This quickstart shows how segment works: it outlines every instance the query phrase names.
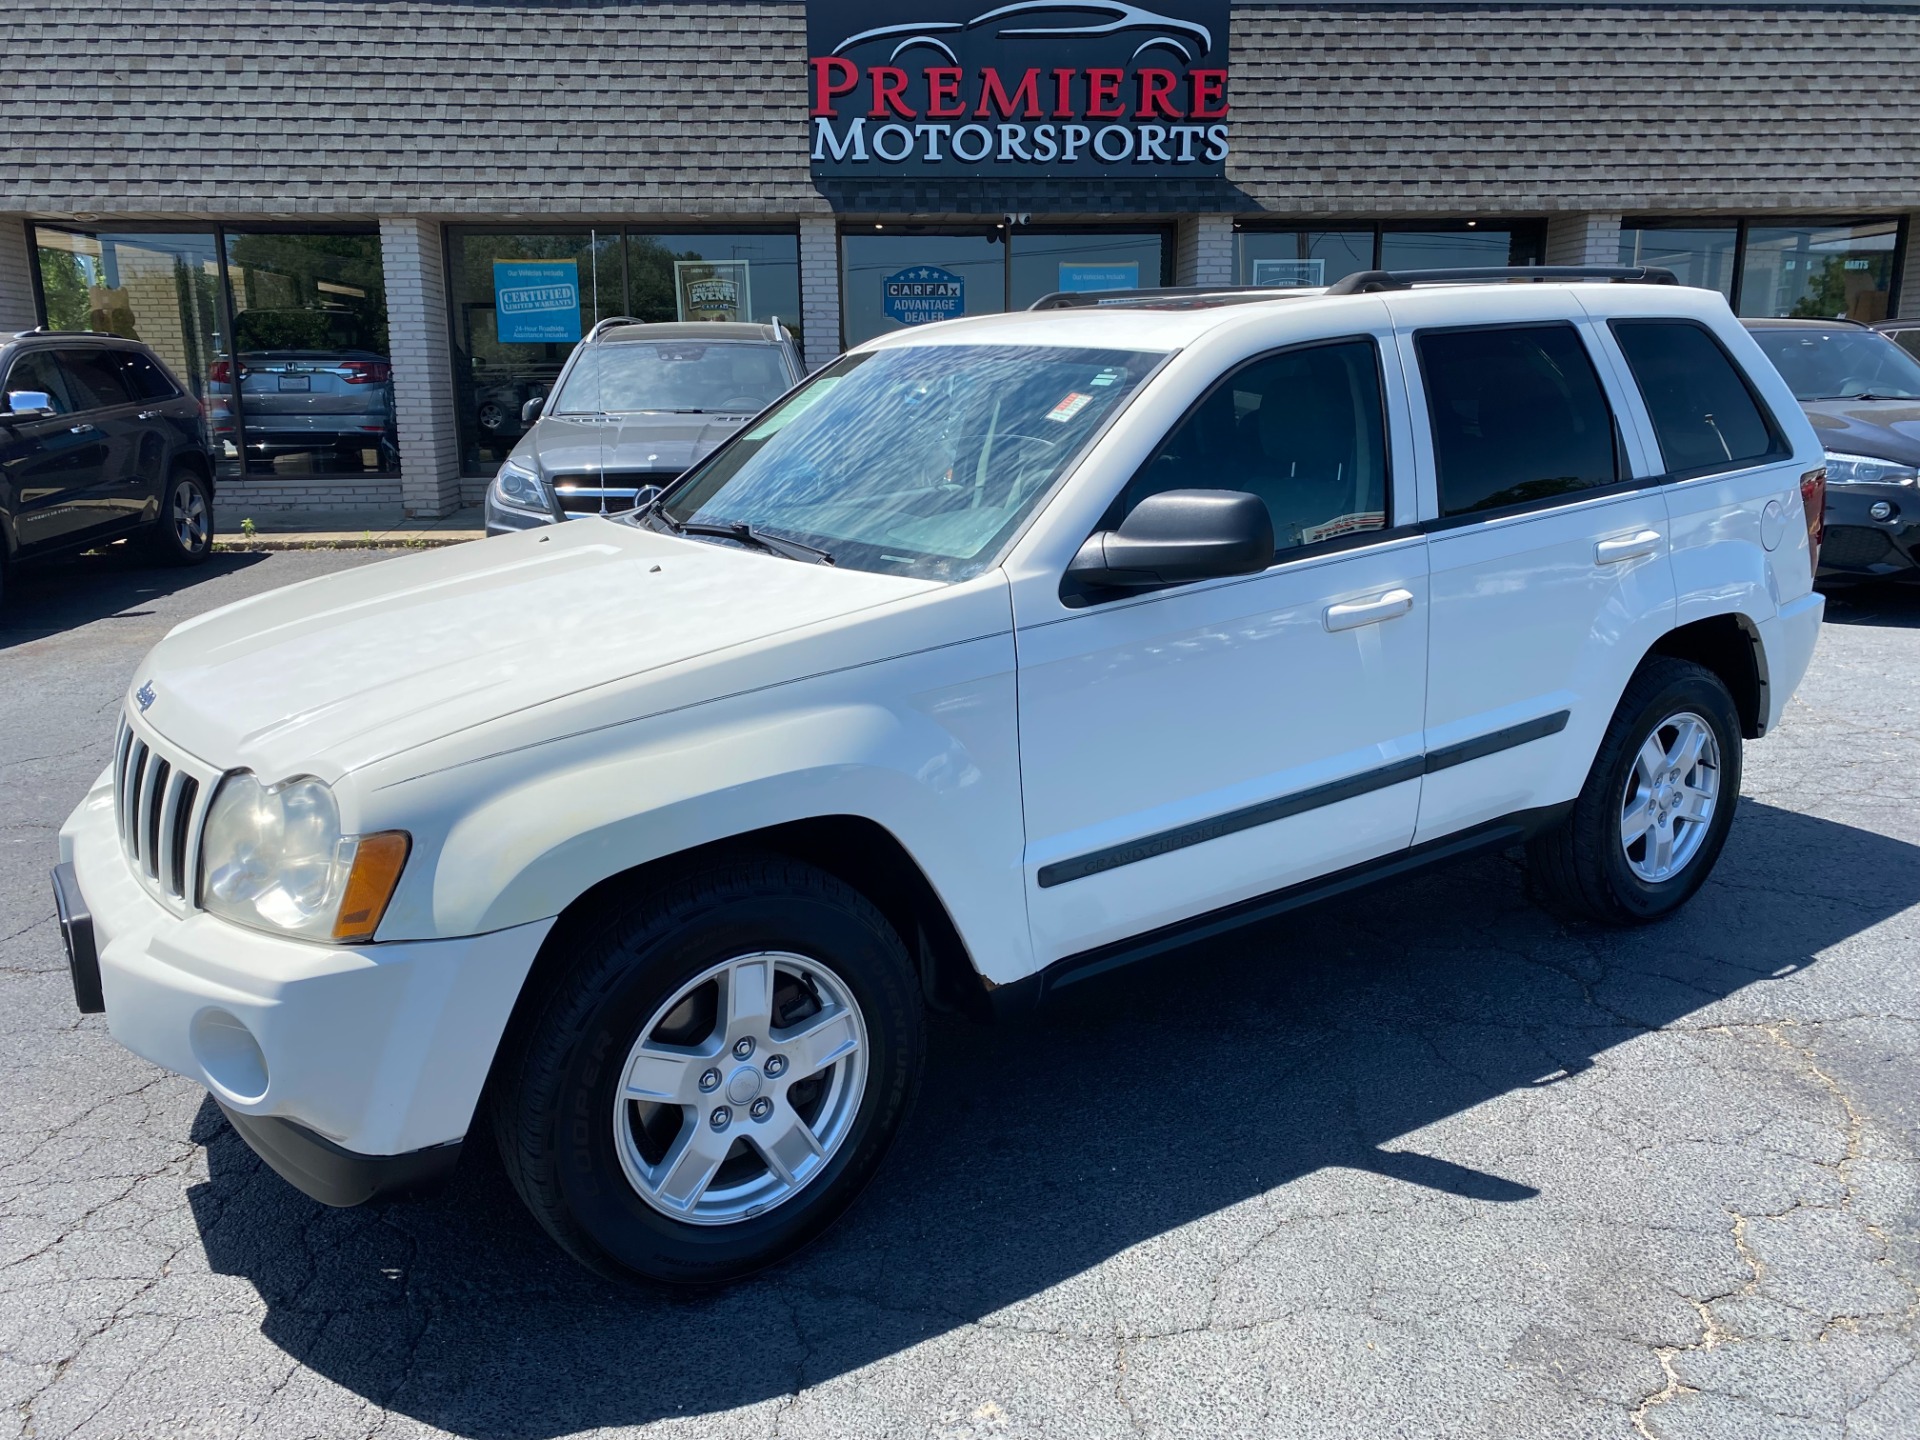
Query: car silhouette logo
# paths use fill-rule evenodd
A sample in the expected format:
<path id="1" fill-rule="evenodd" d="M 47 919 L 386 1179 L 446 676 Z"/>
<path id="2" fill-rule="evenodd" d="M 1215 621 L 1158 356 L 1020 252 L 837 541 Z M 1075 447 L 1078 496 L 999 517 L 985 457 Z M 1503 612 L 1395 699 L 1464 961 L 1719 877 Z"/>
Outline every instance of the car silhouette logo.
<path id="1" fill-rule="evenodd" d="M 150 681 L 142 684 L 135 693 L 135 699 L 140 713 L 144 714 L 150 708 L 157 698 L 157 693 Z"/>

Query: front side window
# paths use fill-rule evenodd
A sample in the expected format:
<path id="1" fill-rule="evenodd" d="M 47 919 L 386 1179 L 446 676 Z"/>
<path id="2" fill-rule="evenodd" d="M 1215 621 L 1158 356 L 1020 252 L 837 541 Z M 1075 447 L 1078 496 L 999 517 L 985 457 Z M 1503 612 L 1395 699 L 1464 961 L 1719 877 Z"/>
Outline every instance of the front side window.
<path id="1" fill-rule="evenodd" d="M 792 382 L 781 351 L 775 346 L 736 342 L 608 340 L 583 349 L 552 403 L 551 414 L 575 416 L 648 412 L 687 413 L 757 413 L 787 390 Z"/>
<path id="2" fill-rule="evenodd" d="M 172 398 L 178 394 L 176 387 L 152 360 L 136 351 L 115 351 L 112 357 L 120 372 L 122 380 L 134 398 L 142 400 L 160 400 Z"/>
<path id="3" fill-rule="evenodd" d="M 1702 472 L 1755 463 L 1786 451 L 1731 359 L 1706 329 L 1685 320 L 1616 320 L 1611 326 L 1646 404 L 1668 472 L 1678 474 Z"/>
<path id="4" fill-rule="evenodd" d="M 1143 352 L 1024 346 L 957 345 L 892 348 L 842 357 L 682 479 L 658 512 L 636 511 L 637 524 L 741 526 L 824 550 L 842 567 L 942 580 L 962 580 L 984 570 L 1104 423 L 1126 403 L 1163 357 Z"/>
<path id="5" fill-rule="evenodd" d="M 1594 367 L 1575 328 L 1557 323 L 1421 332 L 1416 339 L 1433 434 L 1441 515 L 1452 516 L 1578 494 L 1587 489 L 1614 484 L 1620 478 L 1613 420 Z"/>
<path id="6" fill-rule="evenodd" d="M 128 403 L 130 396 L 121 378 L 113 355 L 106 350 L 59 350 L 58 360 L 77 408 L 82 409 L 106 408 Z"/>
<path id="7" fill-rule="evenodd" d="M 1271 514 L 1277 551 L 1383 528 L 1386 524 L 1387 454 L 1377 346 L 1369 339 L 1354 339 L 1290 350 L 1255 361 L 1229 376 L 1181 421 L 1127 488 L 1123 514 L 1148 495 L 1178 489 L 1235 489 L 1260 496 Z"/>
<path id="8" fill-rule="evenodd" d="M 1841 399 L 1906 399 L 1920 397 L 1920 362 L 1879 333 L 1852 327 L 1783 326 L 1753 330 L 1754 337 L 1800 402 Z"/>
<path id="9" fill-rule="evenodd" d="M 6 393 L 31 392 L 47 394 L 54 414 L 69 414 L 75 407 L 69 395 L 66 382 L 59 370 L 50 351 L 40 350 L 26 353 L 15 362 L 8 373 L 5 383 Z"/>

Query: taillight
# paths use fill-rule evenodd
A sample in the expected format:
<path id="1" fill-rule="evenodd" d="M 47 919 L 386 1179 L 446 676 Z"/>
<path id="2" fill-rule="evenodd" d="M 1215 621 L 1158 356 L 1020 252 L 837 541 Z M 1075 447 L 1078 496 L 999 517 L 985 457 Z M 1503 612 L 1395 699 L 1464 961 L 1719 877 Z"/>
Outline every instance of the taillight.
<path id="1" fill-rule="evenodd" d="M 348 360 L 340 363 L 337 368 L 343 372 L 346 384 L 362 384 L 387 383 L 391 377 L 391 365 L 385 362 Z"/>
<path id="2" fill-rule="evenodd" d="M 244 365 L 233 366 L 227 360 L 218 360 L 209 367 L 209 378 L 212 383 L 223 384 L 230 383 L 236 369 L 241 380 L 245 379 L 247 372 Z"/>
<path id="3" fill-rule="evenodd" d="M 1826 469 L 1822 467 L 1804 473 L 1800 480 L 1800 490 L 1805 511 L 1810 554 L 1810 563 L 1816 577 L 1818 570 L 1818 556 L 1823 536 L 1826 481 Z"/>

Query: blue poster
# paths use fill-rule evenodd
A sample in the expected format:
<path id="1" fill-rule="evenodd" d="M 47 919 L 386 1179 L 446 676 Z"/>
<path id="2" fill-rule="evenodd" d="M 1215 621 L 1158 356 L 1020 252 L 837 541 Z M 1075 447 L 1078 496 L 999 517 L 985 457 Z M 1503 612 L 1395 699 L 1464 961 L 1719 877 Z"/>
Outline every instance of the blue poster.
<path id="1" fill-rule="evenodd" d="M 581 337 L 580 296 L 576 261 L 494 262 L 496 337 L 502 343 L 577 342 Z"/>
<path id="2" fill-rule="evenodd" d="M 949 319 L 961 315 L 965 309 L 963 277 L 938 267 L 917 265 L 896 273 L 883 280 L 883 312 L 886 317 L 903 325 L 913 325 Z"/>
<path id="3" fill-rule="evenodd" d="M 1091 292 L 1113 290 L 1129 290 L 1139 288 L 1139 262 L 1099 264 L 1077 264 L 1064 262 L 1059 265 L 1059 290 L 1066 292 Z"/>

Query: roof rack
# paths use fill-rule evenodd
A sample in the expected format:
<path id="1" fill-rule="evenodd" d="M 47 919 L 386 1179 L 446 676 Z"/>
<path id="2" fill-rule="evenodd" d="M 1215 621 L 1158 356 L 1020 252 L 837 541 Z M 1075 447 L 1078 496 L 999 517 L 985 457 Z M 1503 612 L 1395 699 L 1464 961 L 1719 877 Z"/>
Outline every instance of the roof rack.
<path id="1" fill-rule="evenodd" d="M 1327 295 L 1346 295 L 1408 289 L 1420 284 L 1593 279 L 1603 279 L 1616 282 L 1679 285 L 1678 277 L 1670 269 L 1648 266 L 1585 266 L 1539 265 L 1519 267 L 1468 267 L 1416 270 L 1368 270 L 1347 275 L 1326 289 Z"/>
<path id="2" fill-rule="evenodd" d="M 589 341 L 596 339 L 604 330 L 615 326 L 641 324 L 645 322 L 631 316 L 613 316 L 598 321 L 588 333 L 585 339 Z"/>
<path id="3" fill-rule="evenodd" d="M 1118 306 L 1150 306 L 1162 308 L 1201 308 L 1206 306 L 1256 302 L 1261 300 L 1303 293 L 1301 287 L 1249 286 L 1178 286 L 1136 289 L 1082 292 L 1057 291 L 1042 296 L 1027 308 L 1032 311 L 1075 308 L 1106 308 Z"/>

